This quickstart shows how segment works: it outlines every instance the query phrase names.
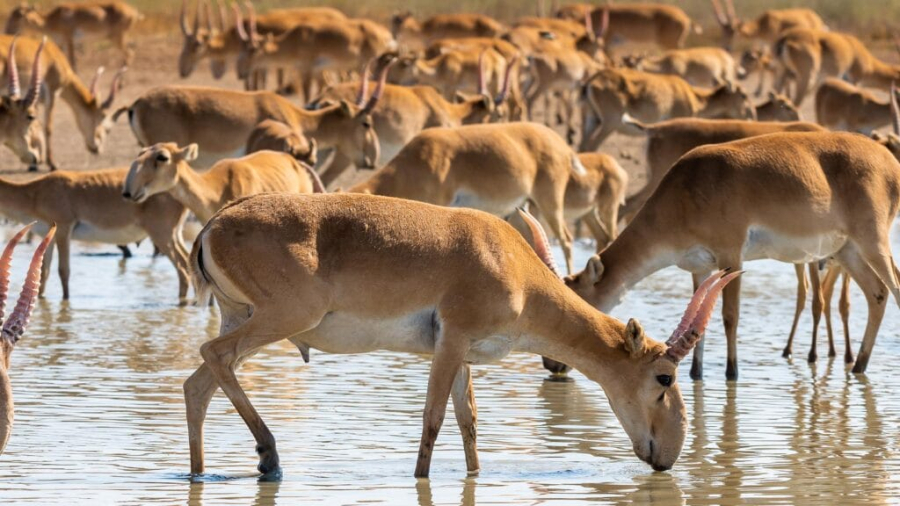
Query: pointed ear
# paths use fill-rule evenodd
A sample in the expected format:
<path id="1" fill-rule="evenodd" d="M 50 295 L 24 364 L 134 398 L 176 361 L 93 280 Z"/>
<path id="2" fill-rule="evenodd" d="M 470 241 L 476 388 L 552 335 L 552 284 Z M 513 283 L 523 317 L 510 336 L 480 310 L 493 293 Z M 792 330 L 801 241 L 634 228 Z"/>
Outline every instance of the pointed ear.
<path id="1" fill-rule="evenodd" d="M 193 161 L 197 159 L 199 153 L 199 149 L 198 144 L 193 143 L 180 150 L 179 154 L 184 161 L 189 162 Z"/>
<path id="2" fill-rule="evenodd" d="M 456 91 L 454 95 L 454 102 L 457 103 L 462 103 L 466 101 L 469 97 L 464 92 Z"/>
<path id="3" fill-rule="evenodd" d="M 350 117 L 354 116 L 353 108 L 349 102 L 345 100 L 341 100 L 339 105 L 342 113 L 347 116 Z"/>
<path id="4" fill-rule="evenodd" d="M 626 326 L 624 338 L 624 346 L 627 352 L 633 357 L 639 356 L 644 351 L 645 335 L 643 329 L 638 320 L 634 319 L 629 319 Z"/>
<path id="5" fill-rule="evenodd" d="M 595 254 L 589 259 L 584 272 L 584 278 L 592 284 L 598 283 L 602 277 L 605 269 L 600 257 L 601 256 Z"/>

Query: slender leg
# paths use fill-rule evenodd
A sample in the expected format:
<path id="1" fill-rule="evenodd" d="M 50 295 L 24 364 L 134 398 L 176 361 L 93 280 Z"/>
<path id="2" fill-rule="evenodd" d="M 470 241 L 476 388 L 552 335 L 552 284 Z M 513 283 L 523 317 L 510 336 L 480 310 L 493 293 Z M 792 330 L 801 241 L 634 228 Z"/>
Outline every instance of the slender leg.
<path id="1" fill-rule="evenodd" d="M 53 124 L 52 119 L 56 98 L 54 94 L 48 90 L 48 95 L 44 115 L 44 122 L 46 150 L 46 160 L 51 172 L 58 169 L 53 156 L 52 143 Z"/>
<path id="2" fill-rule="evenodd" d="M 788 341 L 783 351 L 782 356 L 788 359 L 792 354 L 792 347 L 798 324 L 801 315 L 805 307 L 807 295 L 808 284 L 803 264 L 794 264 L 795 271 L 798 283 L 797 290 L 795 313 Z"/>
<path id="3" fill-rule="evenodd" d="M 840 267 L 836 265 L 831 265 L 828 270 L 822 284 L 823 297 L 824 303 L 823 308 L 828 336 L 829 348 L 828 357 L 835 357 L 836 353 L 831 315 L 831 302 L 833 295 L 836 282 L 840 275 L 841 271 Z"/>
<path id="4" fill-rule="evenodd" d="M 812 288 L 813 300 L 812 304 L 813 314 L 813 323 L 812 342 L 808 357 L 808 362 L 815 362 L 817 359 L 817 338 L 819 323 L 821 318 L 823 302 L 823 296 L 820 283 L 818 268 L 818 262 L 812 262 L 808 264 Z"/>
<path id="5" fill-rule="evenodd" d="M 477 408 L 472 386 L 470 365 L 464 364 L 459 370 L 454 381 L 451 392 L 456 419 L 462 436 L 468 475 L 476 475 L 480 469 L 477 451 Z"/>
<path id="6" fill-rule="evenodd" d="M 866 298 L 868 307 L 868 318 L 863 339 L 858 353 L 856 362 L 853 368 L 853 373 L 864 373 L 881 324 L 886 306 L 888 294 L 887 288 L 875 272 L 865 261 L 862 257 L 859 250 L 854 243 L 849 243 L 836 254 L 836 258 L 849 273 L 861 288 Z"/>
<path id="7" fill-rule="evenodd" d="M 256 450 L 260 459 L 258 470 L 265 475 L 277 475 L 280 469 L 279 460 L 274 437 L 240 385 L 235 375 L 235 369 L 244 358 L 251 355 L 264 346 L 304 332 L 318 325 L 325 313 L 324 302 L 317 304 L 305 300 L 302 309 L 291 315 L 278 314 L 270 315 L 259 309 L 243 324 L 231 331 L 203 344 L 200 351 L 206 365 L 212 372 L 219 386 L 227 396 L 246 424 L 257 442 Z"/>
<path id="8" fill-rule="evenodd" d="M 203 473 L 205 469 L 204 450 L 203 440 L 204 436 L 203 428 L 209 404 L 218 387 L 212 372 L 206 364 L 202 364 L 185 382 L 183 386 L 187 420 L 190 451 L 191 474 L 195 475 Z"/>
<path id="9" fill-rule="evenodd" d="M 701 380 L 703 376 L 703 357 L 705 341 L 705 335 L 703 335 L 695 347 L 690 372 L 690 377 L 694 380 Z M 701 273 L 692 273 L 693 291 L 695 292 L 702 282 L 709 276 L 709 272 L 703 272 Z"/>
<path id="10" fill-rule="evenodd" d="M 448 322 L 444 322 L 444 327 L 437 343 L 430 373 L 423 419 L 423 428 L 417 462 L 414 476 L 421 478 L 428 477 L 434 445 L 445 417 L 447 403 L 449 399 L 456 376 L 463 365 L 465 356 L 468 351 L 468 340 L 452 329 Z"/>
<path id="11" fill-rule="evenodd" d="M 615 239 L 615 222 L 610 223 L 612 226 L 605 225 L 603 221 L 599 216 L 598 210 L 596 208 L 581 219 L 596 239 L 596 248 L 597 252 L 601 252 L 605 247 Z"/>
<path id="12" fill-rule="evenodd" d="M 854 362 L 854 358 L 851 347 L 851 343 L 849 327 L 850 299 L 849 300 L 850 277 L 848 272 L 844 271 L 842 278 L 842 289 L 839 304 L 839 308 L 843 326 L 845 341 L 845 363 L 849 364 Z"/>
<path id="13" fill-rule="evenodd" d="M 72 225 L 58 227 L 58 231 L 56 237 L 56 244 L 59 251 L 59 261 L 58 270 L 63 290 L 63 300 L 69 300 L 69 294 L 70 258 L 70 238 Z"/>
<path id="14" fill-rule="evenodd" d="M 737 330 L 739 322 L 740 296 L 740 290 L 741 278 L 739 277 L 726 286 L 723 292 L 723 305 L 722 309 L 723 319 L 726 334 L 727 344 L 726 379 L 735 381 L 738 377 L 737 352 Z M 742 266 L 740 262 L 736 261 L 720 266 L 722 268 L 730 267 L 734 270 L 740 270 Z"/>
<path id="15" fill-rule="evenodd" d="M 45 251 L 41 268 L 41 283 L 39 289 L 39 296 L 42 298 L 45 292 L 51 269 L 54 252 L 57 238 L 53 240 Z"/>

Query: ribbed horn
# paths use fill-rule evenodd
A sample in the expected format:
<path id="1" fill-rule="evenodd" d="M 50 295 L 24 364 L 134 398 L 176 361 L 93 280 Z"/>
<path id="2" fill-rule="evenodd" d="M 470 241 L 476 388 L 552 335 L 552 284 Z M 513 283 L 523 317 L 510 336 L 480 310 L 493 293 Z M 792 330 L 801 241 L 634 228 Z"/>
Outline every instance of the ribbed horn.
<path id="1" fill-rule="evenodd" d="M 495 99 L 495 104 L 499 105 L 505 102 L 509 94 L 512 71 L 517 64 L 519 58 L 518 54 L 508 61 L 504 76 L 504 80 L 499 94 Z"/>
<path id="2" fill-rule="evenodd" d="M 896 86 L 894 81 L 892 81 L 890 93 L 890 99 L 892 115 L 892 125 L 894 134 L 900 136 L 900 106 L 898 106 L 897 91 Z"/>
<path id="3" fill-rule="evenodd" d="M 535 252 L 542 261 L 556 277 L 562 278 L 556 266 L 555 261 L 550 250 L 549 242 L 546 234 L 542 226 L 536 218 L 523 208 L 516 208 L 520 216 L 528 226 L 531 232 Z"/>
<path id="4" fill-rule="evenodd" d="M 92 97 L 99 101 L 98 90 L 99 81 L 101 77 L 105 71 L 105 67 L 101 66 L 97 68 L 89 89 Z"/>
<path id="5" fill-rule="evenodd" d="M 363 112 L 369 112 L 373 110 L 379 101 L 385 87 L 388 74 L 390 69 L 397 60 L 396 57 L 392 58 L 382 67 L 378 82 L 374 91 L 363 109 Z"/>
<path id="6" fill-rule="evenodd" d="M 36 222 L 32 222 L 21 229 L 8 243 L 0 257 L 0 322 L 2 322 L 5 312 L 6 301 L 8 296 L 10 269 L 12 255 L 16 246 L 20 241 L 31 229 Z"/>
<path id="7" fill-rule="evenodd" d="M 187 0 L 182 0 L 181 10 L 180 15 L 180 24 L 182 32 L 187 38 L 193 35 L 190 30 L 187 18 L 186 6 Z"/>
<path id="8" fill-rule="evenodd" d="M 668 346 L 667 354 L 677 361 L 683 360 L 699 341 L 706 329 L 712 315 L 718 297 L 727 284 L 742 274 L 744 271 L 737 271 L 718 278 L 707 290 L 695 316 L 684 333 L 676 339 L 667 341 Z"/>
<path id="9" fill-rule="evenodd" d="M 24 101 L 29 107 L 35 104 L 39 96 L 43 78 L 42 59 L 42 54 L 47 40 L 47 36 L 44 36 L 35 54 L 32 67 L 31 83 L 27 94 Z"/>
<path id="10" fill-rule="evenodd" d="M 8 86 L 10 98 L 16 99 L 20 97 L 21 92 L 18 69 L 15 56 L 15 52 L 18 39 L 18 34 L 13 39 L 10 45 L 7 62 Z"/>
<path id="11" fill-rule="evenodd" d="M 237 3 L 233 2 L 232 5 L 232 9 L 235 15 L 236 30 L 240 39 L 245 42 L 249 41 L 249 37 L 245 29 L 241 10 Z"/>
<path id="12" fill-rule="evenodd" d="M 11 338 L 13 342 L 17 342 L 24 333 L 30 318 L 34 304 L 39 292 L 41 280 L 41 269 L 44 253 L 55 236 L 56 224 L 54 224 L 36 249 L 29 266 L 19 298 L 10 316 L 3 325 L 2 334 L 6 337 Z"/>
<path id="13" fill-rule="evenodd" d="M 356 99 L 356 105 L 359 107 L 364 107 L 366 101 L 368 96 L 369 76 L 372 64 L 375 59 L 374 57 L 366 62 L 360 76 L 360 85 Z"/>

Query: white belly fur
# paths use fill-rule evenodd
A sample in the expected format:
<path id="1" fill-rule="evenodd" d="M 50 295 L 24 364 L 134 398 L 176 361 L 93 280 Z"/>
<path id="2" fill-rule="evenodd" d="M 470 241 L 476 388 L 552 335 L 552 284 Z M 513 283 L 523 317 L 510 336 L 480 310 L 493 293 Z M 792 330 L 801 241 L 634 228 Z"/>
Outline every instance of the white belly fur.
<path id="1" fill-rule="evenodd" d="M 292 340 L 304 343 L 311 347 L 328 353 L 345 354 L 365 353 L 380 350 L 420 354 L 433 354 L 436 339 L 440 332 L 440 324 L 435 324 L 433 307 L 424 310 L 392 318 L 369 318 L 343 312 L 336 312 L 328 314 L 315 329 L 297 336 Z M 491 336 L 474 342 L 466 359 L 470 363 L 488 363 L 502 359 L 513 350 L 517 339 L 506 336 Z"/>
<path id="2" fill-rule="evenodd" d="M 807 263 L 832 256 L 847 243 L 847 235 L 838 231 L 806 237 L 791 236 L 782 234 L 760 227 L 751 227 L 744 245 L 742 253 L 744 260 L 773 259 L 790 263 Z"/>
<path id="3" fill-rule="evenodd" d="M 750 227 L 742 251 L 742 261 L 770 259 L 788 263 L 808 263 L 831 257 L 847 243 L 847 235 L 836 231 L 812 236 L 790 236 L 759 227 Z M 717 259 L 713 251 L 702 245 L 696 245 L 681 254 L 676 263 L 679 268 L 691 272 L 707 272 L 718 269 Z"/>

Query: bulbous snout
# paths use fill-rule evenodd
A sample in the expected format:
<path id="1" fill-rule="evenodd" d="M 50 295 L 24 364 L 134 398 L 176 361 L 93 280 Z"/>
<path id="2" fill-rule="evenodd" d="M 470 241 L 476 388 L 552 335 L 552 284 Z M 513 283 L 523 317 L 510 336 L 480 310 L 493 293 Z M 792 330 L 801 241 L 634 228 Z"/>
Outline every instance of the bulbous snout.
<path id="1" fill-rule="evenodd" d="M 651 466 L 655 471 L 660 472 L 667 471 L 671 469 L 677 459 L 677 455 L 673 458 L 668 456 L 668 452 L 664 452 L 657 442 L 652 438 L 650 438 L 640 444 L 634 444 L 634 452 L 638 458 Z"/>

